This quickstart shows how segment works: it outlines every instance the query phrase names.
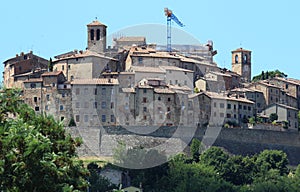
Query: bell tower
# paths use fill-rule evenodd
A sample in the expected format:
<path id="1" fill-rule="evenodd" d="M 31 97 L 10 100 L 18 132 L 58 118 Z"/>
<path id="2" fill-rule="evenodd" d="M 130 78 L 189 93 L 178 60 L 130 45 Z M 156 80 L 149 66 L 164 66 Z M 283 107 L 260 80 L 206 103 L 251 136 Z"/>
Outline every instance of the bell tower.
<path id="1" fill-rule="evenodd" d="M 241 75 L 243 83 L 244 82 L 251 82 L 251 51 L 243 49 L 244 48 L 239 48 L 233 51 L 232 52 L 232 71 L 240 75 Z"/>
<path id="2" fill-rule="evenodd" d="M 87 25 L 87 30 L 88 36 L 87 34 L 88 40 L 87 38 L 88 44 L 88 45 L 87 49 L 94 52 L 98 53 L 102 53 L 105 52 L 106 48 L 106 30 L 107 26 L 101 23 L 96 19 L 96 20 L 91 23 Z"/>

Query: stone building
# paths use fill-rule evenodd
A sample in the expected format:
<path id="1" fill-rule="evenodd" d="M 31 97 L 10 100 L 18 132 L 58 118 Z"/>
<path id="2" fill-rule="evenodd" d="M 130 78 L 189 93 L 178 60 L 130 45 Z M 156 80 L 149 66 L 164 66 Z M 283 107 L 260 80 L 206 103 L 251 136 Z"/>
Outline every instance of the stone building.
<path id="1" fill-rule="evenodd" d="M 118 103 L 119 83 L 117 79 L 95 78 L 93 79 L 75 79 L 71 82 L 72 88 L 72 107 L 75 121 L 78 126 L 86 127 L 93 126 L 102 126 L 117 125 L 118 120 L 116 115 L 118 111 L 116 111 Z"/>
<path id="2" fill-rule="evenodd" d="M 120 50 L 126 49 L 130 49 L 133 46 L 146 46 L 146 37 L 138 36 L 127 36 L 129 37 L 123 36 L 125 37 L 115 38 L 113 39 L 115 43 L 114 48 Z"/>
<path id="3" fill-rule="evenodd" d="M 71 96 L 71 88 L 70 84 L 66 81 L 64 76 L 62 72 L 47 72 L 42 75 L 41 78 L 34 78 L 24 81 L 23 98 L 25 103 L 29 104 L 35 111 L 36 113 L 43 114 L 53 115 L 57 120 L 64 122 L 65 125 L 68 125 L 72 117 Z"/>
<path id="4" fill-rule="evenodd" d="M 291 97 L 296 98 L 297 102 L 297 107 L 290 103 L 294 101 L 288 102 L 288 104 L 286 105 L 292 106 L 299 109 L 300 107 L 300 81 L 295 79 L 289 78 L 273 77 L 275 78 L 270 79 L 270 82 L 286 91 L 288 96 Z M 288 98 L 288 100 L 293 100 L 292 98 Z"/>
<path id="5" fill-rule="evenodd" d="M 296 108 L 291 107 L 286 105 L 277 103 L 270 104 L 272 105 L 267 106 L 265 110 L 263 110 L 261 114 L 268 117 L 271 115 L 269 114 L 275 113 L 278 115 L 278 119 L 277 121 L 283 122 L 287 122 L 288 128 L 288 129 L 296 131 L 298 131 L 298 111 L 300 111 Z"/>
<path id="6" fill-rule="evenodd" d="M 251 82 L 251 51 L 243 49 L 244 48 L 240 48 L 233 51 L 232 52 L 232 71 L 240 75 L 241 75 L 242 81 L 245 82 Z"/>
<path id="7" fill-rule="evenodd" d="M 230 94 L 239 98 L 245 98 L 249 100 L 254 102 L 255 103 L 254 108 L 254 113 L 261 113 L 264 108 L 265 110 L 266 105 L 266 101 L 263 92 L 259 90 L 251 88 L 238 88 L 230 90 Z"/>
<path id="8" fill-rule="evenodd" d="M 107 42 L 106 35 L 106 30 L 107 26 L 101 23 L 97 20 L 96 20 L 91 23 L 87 25 L 87 31 L 88 37 L 87 42 L 88 46 L 87 49 L 96 53 L 104 53 L 106 50 L 106 40 Z"/>
<path id="9" fill-rule="evenodd" d="M 41 73 L 38 72 L 43 71 L 44 71 L 48 69 L 48 60 L 45 59 L 36 55 L 35 56 L 31 50 L 30 52 L 26 54 L 25 55 L 23 51 L 20 55 L 16 54 L 16 57 L 11 58 L 5 61 L 4 62 L 3 82 L 3 86 L 7 88 L 17 87 L 18 88 L 22 88 L 23 84 L 23 81 L 33 77 L 38 78 L 39 78 Z"/>
<path id="10" fill-rule="evenodd" d="M 54 68 L 52 69 L 55 71 L 63 71 L 64 75 L 66 76 L 68 81 L 71 81 L 75 79 L 94 78 L 98 78 L 102 72 L 109 71 L 117 71 L 118 65 L 118 60 L 97 53 L 89 50 L 83 51 L 79 51 L 75 51 L 59 55 L 55 57 L 57 59 L 53 61 Z"/>
<path id="11" fill-rule="evenodd" d="M 223 93 L 219 94 L 214 92 L 202 92 L 197 94 L 193 94 L 189 96 L 189 113 L 188 118 L 190 118 L 189 123 L 201 125 L 220 126 L 227 122 L 236 123 L 237 125 L 241 125 L 245 123 L 249 117 L 254 116 L 254 102 L 244 98 L 240 98 L 232 97 Z"/>

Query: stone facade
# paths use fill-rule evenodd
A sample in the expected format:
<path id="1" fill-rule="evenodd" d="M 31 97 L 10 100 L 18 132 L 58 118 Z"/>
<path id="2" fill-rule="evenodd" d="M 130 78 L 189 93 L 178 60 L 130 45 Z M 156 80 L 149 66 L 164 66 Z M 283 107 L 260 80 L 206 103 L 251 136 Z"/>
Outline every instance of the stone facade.
<path id="1" fill-rule="evenodd" d="M 32 50 L 31 52 L 25 54 L 22 52 L 19 56 L 17 53 L 16 57 L 4 61 L 3 83 L 3 86 L 7 88 L 17 87 L 18 88 L 23 88 L 23 81 L 29 78 L 30 77 L 40 77 L 35 74 L 32 74 L 36 71 L 47 70 L 48 66 L 48 60 L 45 59 L 33 54 Z M 22 78 L 18 77 L 23 74 L 27 74 Z"/>
<path id="2" fill-rule="evenodd" d="M 251 51 L 240 48 L 233 51 L 232 52 L 232 71 L 240 75 L 241 75 L 242 80 L 245 82 L 250 82 L 251 80 Z"/>
<path id="3" fill-rule="evenodd" d="M 106 50 L 106 30 L 107 26 L 103 24 L 96 20 L 91 23 L 87 25 L 87 31 L 88 37 L 87 42 L 88 46 L 88 50 L 98 53 L 104 53 Z"/>

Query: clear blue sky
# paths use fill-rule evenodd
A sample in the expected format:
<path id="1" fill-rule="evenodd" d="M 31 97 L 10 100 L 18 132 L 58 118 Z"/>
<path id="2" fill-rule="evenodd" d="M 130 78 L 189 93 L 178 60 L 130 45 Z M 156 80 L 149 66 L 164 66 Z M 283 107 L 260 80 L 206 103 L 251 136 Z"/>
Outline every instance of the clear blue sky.
<path id="1" fill-rule="evenodd" d="M 196 0 L 188 1 L 160 0 L 142 1 L 138 0 L 118 1 L 88 0 L 84 1 L 66 0 L 37 1 L 33 0 L 21 1 L 13 0 L 1 2 L 0 20 L 1 24 L 1 34 L 0 39 L 1 45 L 0 58 L 1 62 L 14 56 L 22 51 L 27 52 L 31 50 L 38 55 L 47 58 L 75 49 L 86 49 L 86 25 L 96 18 L 108 26 L 107 34 L 124 34 L 119 30 L 136 25 L 151 24 L 166 25 L 166 19 L 163 12 L 164 6 L 172 9 L 176 16 L 186 25 L 182 30 L 194 37 L 201 43 L 206 43 L 207 40 L 213 40 L 214 48 L 218 50 L 218 54 L 215 59 L 219 66 L 231 69 L 231 50 L 241 47 L 252 50 L 252 75 L 258 74 L 262 71 L 279 69 L 291 77 L 300 79 L 300 61 L 294 58 L 299 54 L 300 34 L 299 20 L 300 16 L 300 1 L 295 0 L 283 1 L 257 1 L 228 0 L 202 1 Z M 2 64 L 0 70 L 4 70 Z M 161 28 L 164 33 L 165 28 Z"/>

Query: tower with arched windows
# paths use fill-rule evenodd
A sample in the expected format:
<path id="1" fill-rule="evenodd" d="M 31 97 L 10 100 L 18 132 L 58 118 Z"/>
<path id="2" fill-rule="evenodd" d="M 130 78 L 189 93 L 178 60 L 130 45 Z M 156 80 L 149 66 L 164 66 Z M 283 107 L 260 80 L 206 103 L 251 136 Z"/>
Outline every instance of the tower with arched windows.
<path id="1" fill-rule="evenodd" d="M 237 73 L 237 74 L 241 75 L 242 80 L 245 82 L 250 82 L 251 80 L 251 51 L 243 49 L 244 48 L 239 48 L 233 51 L 232 52 L 232 71 Z"/>
<path id="2" fill-rule="evenodd" d="M 87 25 L 88 41 L 88 45 L 87 49 L 93 51 L 97 53 L 101 53 L 105 52 L 106 48 L 106 30 L 107 26 L 101 23 L 97 20 L 96 20 L 91 23 Z"/>

